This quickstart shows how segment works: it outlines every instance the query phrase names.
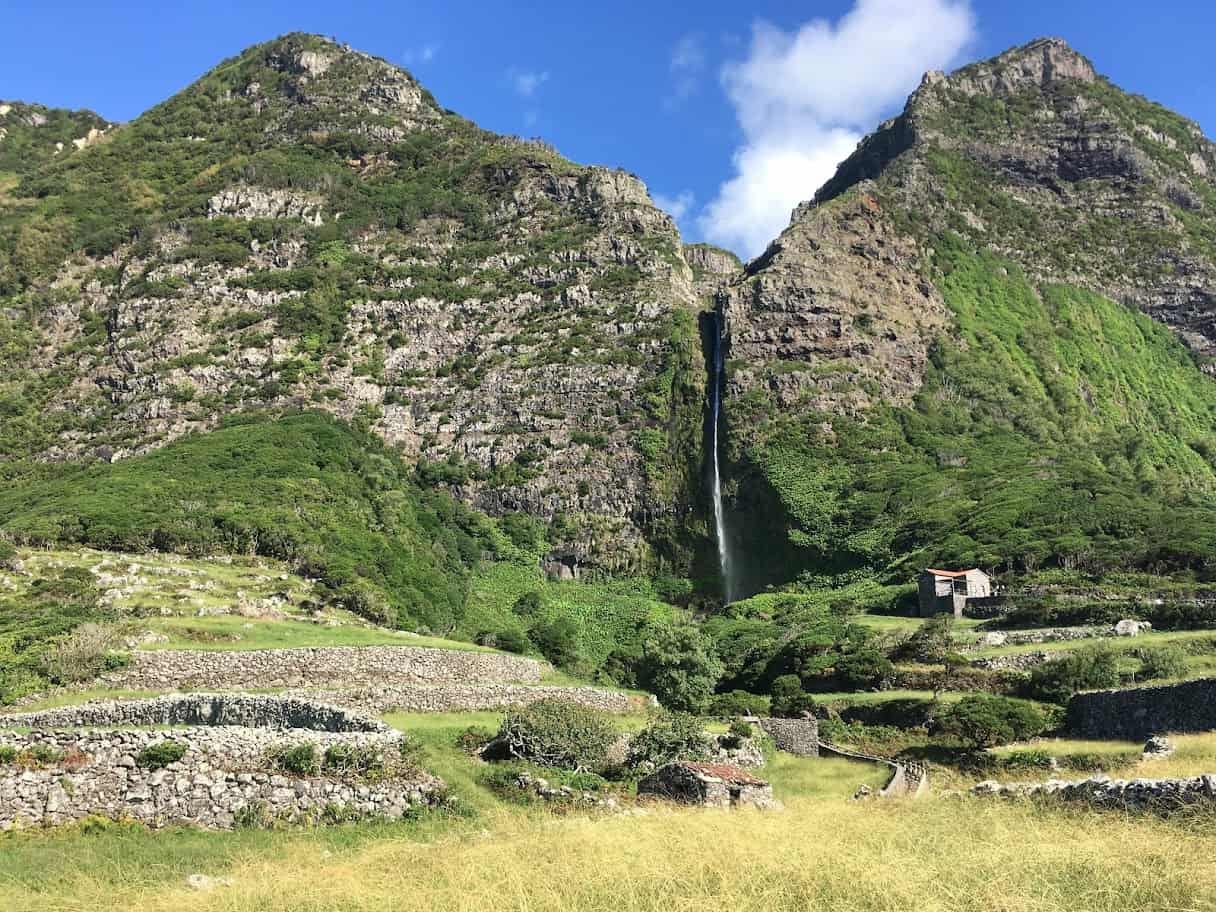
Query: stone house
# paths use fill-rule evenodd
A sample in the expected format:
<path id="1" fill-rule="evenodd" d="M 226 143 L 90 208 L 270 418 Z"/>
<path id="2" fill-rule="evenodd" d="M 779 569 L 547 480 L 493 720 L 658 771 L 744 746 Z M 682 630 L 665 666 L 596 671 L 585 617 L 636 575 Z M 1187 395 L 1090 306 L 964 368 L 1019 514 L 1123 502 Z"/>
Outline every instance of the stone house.
<path id="1" fill-rule="evenodd" d="M 773 798 L 771 785 L 738 766 L 731 764 L 682 761 L 676 761 L 662 767 L 638 782 L 638 793 L 701 806 L 727 808 L 739 805 L 751 805 L 762 808 L 778 806 Z"/>
<path id="2" fill-rule="evenodd" d="M 981 570 L 974 568 L 958 571 L 925 569 L 918 578 L 919 607 L 922 618 L 944 613 L 951 613 L 957 618 L 963 617 L 969 607 L 977 607 L 991 601 L 993 597 L 991 578 Z"/>

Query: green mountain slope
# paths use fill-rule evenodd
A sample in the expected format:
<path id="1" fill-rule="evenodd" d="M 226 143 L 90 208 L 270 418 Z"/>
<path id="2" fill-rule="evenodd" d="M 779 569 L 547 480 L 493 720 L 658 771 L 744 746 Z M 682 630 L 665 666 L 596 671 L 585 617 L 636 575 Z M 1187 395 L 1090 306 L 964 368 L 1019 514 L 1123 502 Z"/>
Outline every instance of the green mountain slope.
<path id="1" fill-rule="evenodd" d="M 371 430 L 410 459 L 446 467 L 430 475 L 471 506 L 496 515 L 526 510 L 554 524 L 553 560 L 568 566 L 636 573 L 662 557 L 689 569 L 695 556 L 712 550 L 697 502 L 700 435 L 688 435 L 672 416 L 700 410 L 703 385 L 693 319 L 699 292 L 675 228 L 632 174 L 570 163 L 545 144 L 491 134 L 440 106 L 410 73 L 317 36 L 293 34 L 249 49 L 91 147 L 29 170 L 0 207 L 0 411 L 0 459 L 120 459 L 148 451 L 242 409 L 318 408 Z"/>
<path id="2" fill-rule="evenodd" d="M 1129 568 L 1210 576 L 1216 533 L 1216 384 L 1206 374 L 1216 264 L 1202 240 L 1216 225 L 1216 210 L 1206 200 L 1213 147 L 1187 122 L 1113 88 L 1059 41 L 1038 42 L 947 77 L 928 76 L 903 115 L 866 140 L 813 203 L 799 209 L 790 228 L 732 289 L 723 309 L 730 355 L 726 431 L 735 546 L 749 575 L 746 590 L 800 579 L 811 588 L 870 580 L 905 582 L 922 566 L 940 564 L 1023 570 L 1054 566 L 1100 573 Z M 1193 156 L 1148 155 L 1158 145 Z"/>

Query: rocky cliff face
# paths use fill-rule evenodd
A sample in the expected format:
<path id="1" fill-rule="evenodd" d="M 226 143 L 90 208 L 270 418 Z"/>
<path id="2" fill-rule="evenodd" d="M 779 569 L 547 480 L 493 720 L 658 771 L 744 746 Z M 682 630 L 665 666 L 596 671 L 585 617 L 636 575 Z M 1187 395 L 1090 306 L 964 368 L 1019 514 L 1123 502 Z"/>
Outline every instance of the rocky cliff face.
<path id="1" fill-rule="evenodd" d="M 1209 357 L 1215 345 L 1216 242 L 1211 225 L 1216 217 L 1216 148 L 1194 123 L 1140 97 L 1124 93 L 1096 73 L 1090 62 L 1059 39 L 1042 39 L 949 75 L 929 72 L 901 115 L 868 138 L 815 198 L 821 204 L 868 179 L 907 213 L 909 233 L 950 230 L 1016 258 L 1038 278 L 1088 287 L 1140 309 L 1175 328 L 1191 348 Z"/>
<path id="2" fill-rule="evenodd" d="M 699 292 L 672 221 L 653 205 L 642 182 L 625 172 L 574 165 L 542 145 L 487 133 L 441 108 L 407 72 L 317 37 L 295 35 L 248 50 L 68 164 L 53 163 L 18 185 L 21 220 L 12 219 L 0 283 L 11 291 L 9 319 L 22 344 L 20 370 L 7 369 L 5 389 L 30 401 L 29 430 L 5 441 L 9 456 L 118 459 L 212 425 L 227 412 L 256 408 L 320 408 L 367 426 L 428 467 L 428 477 L 493 515 L 523 511 L 549 521 L 556 557 L 571 571 L 588 564 L 615 570 L 637 569 L 650 558 L 643 531 L 690 508 L 687 487 L 672 480 L 697 460 L 698 440 L 673 428 L 673 391 L 702 384 L 693 315 Z M 89 200 L 85 185 L 115 187 L 113 197 Z M 51 225 L 68 239 L 61 248 L 40 233 Z M 18 257 L 23 237 L 38 240 L 30 256 Z"/>

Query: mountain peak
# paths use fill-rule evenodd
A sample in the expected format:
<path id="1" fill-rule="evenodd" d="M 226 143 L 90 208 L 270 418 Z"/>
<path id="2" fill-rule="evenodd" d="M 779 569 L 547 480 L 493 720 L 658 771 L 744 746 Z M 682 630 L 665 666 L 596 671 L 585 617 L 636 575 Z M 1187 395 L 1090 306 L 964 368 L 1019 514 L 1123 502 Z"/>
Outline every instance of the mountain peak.
<path id="1" fill-rule="evenodd" d="M 970 95 L 1009 96 L 1033 86 L 1041 88 L 1069 80 L 1091 82 L 1098 78 L 1092 64 L 1087 58 L 1075 50 L 1062 38 L 1044 37 L 1008 50 L 993 58 L 963 67 L 948 76 L 938 71 L 931 71 L 925 74 L 918 95 L 926 89 L 943 84 L 954 90 Z"/>

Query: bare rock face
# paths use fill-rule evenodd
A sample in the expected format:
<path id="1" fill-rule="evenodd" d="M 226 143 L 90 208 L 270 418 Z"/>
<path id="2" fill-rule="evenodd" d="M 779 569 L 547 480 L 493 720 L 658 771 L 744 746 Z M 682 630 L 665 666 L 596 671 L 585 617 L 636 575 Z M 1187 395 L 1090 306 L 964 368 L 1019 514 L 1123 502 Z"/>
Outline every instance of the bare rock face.
<path id="1" fill-rule="evenodd" d="M 828 205 L 807 210 L 729 290 L 723 309 L 731 394 L 741 394 L 754 387 L 768 388 L 783 407 L 802 406 L 816 411 L 857 412 L 879 401 L 907 403 L 920 387 L 931 339 L 949 324 L 949 314 L 936 289 L 917 272 L 923 257 L 915 242 L 891 227 L 878 200 L 863 191 Z"/>
<path id="2" fill-rule="evenodd" d="M 208 217 L 227 216 L 248 220 L 257 219 L 297 219 L 311 225 L 318 226 L 324 223 L 322 212 L 323 199 L 317 194 L 284 190 L 241 186 L 231 188 L 213 196 L 208 202 Z"/>

